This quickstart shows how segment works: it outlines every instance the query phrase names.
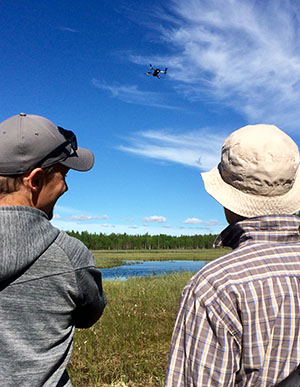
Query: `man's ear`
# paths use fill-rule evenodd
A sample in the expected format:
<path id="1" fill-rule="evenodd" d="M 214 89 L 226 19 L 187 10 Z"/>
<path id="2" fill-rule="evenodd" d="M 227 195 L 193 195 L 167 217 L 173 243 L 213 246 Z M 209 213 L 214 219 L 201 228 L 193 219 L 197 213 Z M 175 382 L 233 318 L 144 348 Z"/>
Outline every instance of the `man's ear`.
<path id="1" fill-rule="evenodd" d="M 45 173 L 43 169 L 41 168 L 35 168 L 35 169 L 28 173 L 24 175 L 23 180 L 23 184 L 27 187 L 34 193 L 39 193 L 41 190 L 43 186 L 45 179 Z"/>

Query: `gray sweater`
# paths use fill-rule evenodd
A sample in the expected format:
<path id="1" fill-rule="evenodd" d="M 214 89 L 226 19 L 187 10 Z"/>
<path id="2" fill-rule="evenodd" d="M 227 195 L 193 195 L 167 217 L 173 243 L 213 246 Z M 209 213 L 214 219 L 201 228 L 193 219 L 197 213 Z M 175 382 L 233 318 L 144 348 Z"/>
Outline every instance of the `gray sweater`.
<path id="1" fill-rule="evenodd" d="M 102 289 L 101 274 L 95 267 L 93 256 L 82 243 L 53 227 L 44 213 L 31 207 L 7 206 L 0 208 L 0 375 L 0 387 L 37 386 L 70 386 L 71 384 L 65 370 L 72 351 L 72 339 L 75 327 L 86 328 L 94 324 L 102 314 L 107 299 Z"/>

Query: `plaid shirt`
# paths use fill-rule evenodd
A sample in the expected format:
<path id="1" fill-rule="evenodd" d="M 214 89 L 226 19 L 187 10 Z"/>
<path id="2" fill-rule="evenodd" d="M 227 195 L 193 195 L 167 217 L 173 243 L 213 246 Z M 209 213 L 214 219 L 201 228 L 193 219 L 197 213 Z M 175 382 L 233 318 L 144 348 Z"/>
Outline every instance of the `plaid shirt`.
<path id="1" fill-rule="evenodd" d="M 293 216 L 265 216 L 240 221 L 227 227 L 216 240 L 217 245 L 231 246 L 234 251 L 207 264 L 192 278 L 183 291 L 173 334 L 165 386 L 171 387 L 182 386 L 273 386 L 288 375 L 300 362 L 300 239 L 299 231 L 300 218 Z"/>

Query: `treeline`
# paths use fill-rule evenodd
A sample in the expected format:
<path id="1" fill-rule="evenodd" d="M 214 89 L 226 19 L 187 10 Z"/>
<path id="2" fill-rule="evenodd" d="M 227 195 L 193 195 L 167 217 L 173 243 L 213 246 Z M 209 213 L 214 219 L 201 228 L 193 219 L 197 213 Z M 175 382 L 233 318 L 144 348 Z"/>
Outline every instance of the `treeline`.
<path id="1" fill-rule="evenodd" d="M 199 235 L 187 236 L 183 235 L 179 236 L 172 236 L 164 234 L 156 235 L 149 235 L 148 233 L 143 235 L 133 235 L 112 233 L 108 235 L 103 233 L 97 234 L 92 234 L 86 231 L 82 232 L 72 231 L 67 234 L 81 240 L 90 250 L 112 250 L 119 249 L 117 250 L 136 249 L 198 249 L 211 248 L 216 237 L 217 236 L 212 234 L 204 235 Z"/>

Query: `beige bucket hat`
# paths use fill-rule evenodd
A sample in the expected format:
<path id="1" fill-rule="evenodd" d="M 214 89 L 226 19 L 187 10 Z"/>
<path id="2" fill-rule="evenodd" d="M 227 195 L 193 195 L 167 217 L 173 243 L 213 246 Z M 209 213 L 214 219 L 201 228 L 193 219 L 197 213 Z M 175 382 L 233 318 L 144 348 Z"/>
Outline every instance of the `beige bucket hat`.
<path id="1" fill-rule="evenodd" d="M 246 217 L 254 217 L 275 214 L 293 214 L 300 210 L 300 184 L 299 161 L 299 151 L 297 145 L 289 136 L 274 125 L 258 124 L 243 127 L 234 132 L 226 139 L 222 148 L 221 161 L 212 171 L 201 173 L 206 191 L 223 206 L 236 214 Z"/>

